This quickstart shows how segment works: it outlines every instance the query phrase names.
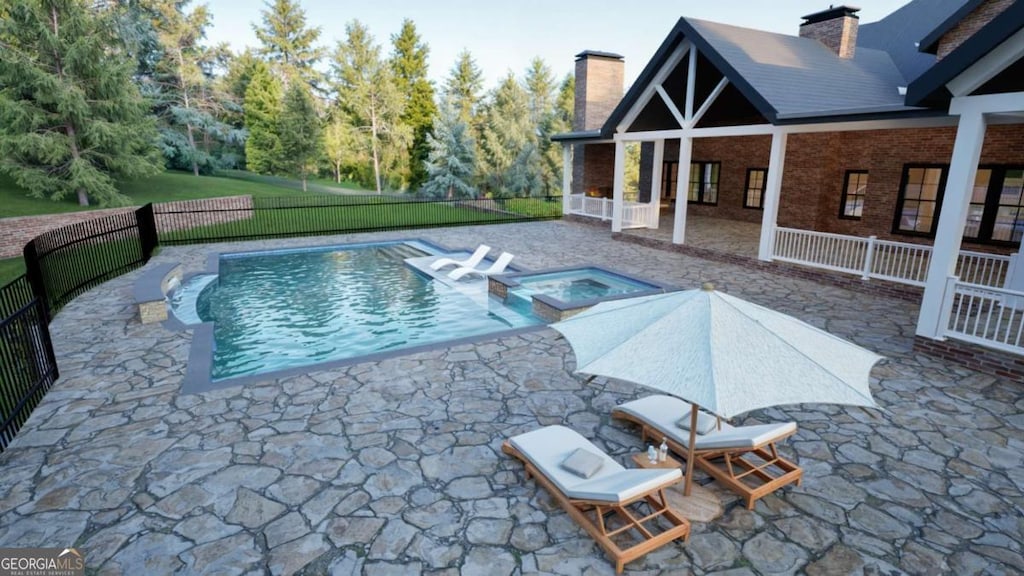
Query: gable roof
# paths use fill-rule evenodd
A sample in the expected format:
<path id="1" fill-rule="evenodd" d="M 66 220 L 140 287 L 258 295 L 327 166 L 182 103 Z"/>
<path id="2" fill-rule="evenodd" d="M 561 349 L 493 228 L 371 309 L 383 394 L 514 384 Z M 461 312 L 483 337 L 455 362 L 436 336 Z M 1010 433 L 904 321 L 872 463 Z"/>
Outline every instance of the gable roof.
<path id="1" fill-rule="evenodd" d="M 1012 4 L 953 51 L 908 86 L 906 100 L 908 104 L 938 106 L 946 104 L 952 96 L 946 87 L 947 83 L 965 71 L 973 64 L 990 52 L 1024 27 L 1024 2 L 1017 1 Z"/>
<path id="2" fill-rule="evenodd" d="M 680 19 L 601 129 L 601 137 L 609 138 L 680 43 L 688 39 L 770 123 L 777 124 L 832 121 L 844 116 L 875 117 L 907 112 L 928 113 L 928 111 L 905 106 L 898 87 L 906 85 L 903 76 L 885 51 L 859 47 L 853 58 L 842 59 L 816 40 L 684 17 Z"/>
<path id="3" fill-rule="evenodd" d="M 904 87 L 936 63 L 934 54 L 928 54 L 919 48 L 919 41 L 926 36 L 930 36 L 943 27 L 950 28 L 964 16 L 960 14 L 966 7 L 975 5 L 984 0 L 913 0 L 877 22 L 862 24 L 858 27 L 857 49 L 870 48 L 884 51 L 888 53 L 906 81 Z"/>

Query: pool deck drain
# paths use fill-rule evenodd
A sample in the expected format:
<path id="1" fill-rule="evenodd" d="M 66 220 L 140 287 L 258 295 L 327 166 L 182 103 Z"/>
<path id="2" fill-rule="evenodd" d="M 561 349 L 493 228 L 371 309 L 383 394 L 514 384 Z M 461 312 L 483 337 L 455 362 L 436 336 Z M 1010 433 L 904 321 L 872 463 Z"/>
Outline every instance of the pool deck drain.
<path id="1" fill-rule="evenodd" d="M 138 323 L 130 291 L 138 270 L 83 294 L 57 315 L 52 328 L 62 375 L 0 461 L 0 547 L 77 545 L 86 551 L 86 565 L 100 574 L 239 573 L 613 574 L 611 565 L 589 537 L 499 449 L 504 437 L 557 422 L 575 428 L 623 463 L 640 445 L 636 432 L 608 418 L 612 406 L 645 393 L 631 384 L 600 379 L 589 385 L 572 376 L 573 355 L 551 329 L 280 378 L 194 395 L 179 394 L 191 334 Z M 764 498 L 749 512 L 723 492 L 724 517 L 696 526 L 688 544 L 669 545 L 627 565 L 627 572 L 711 574 L 865 573 L 958 574 L 1023 572 L 1024 402 L 1020 383 L 998 380 L 912 352 L 916 305 L 608 240 L 606 230 L 561 222 L 540 223 L 423 231 L 417 235 L 451 246 L 471 246 L 483 242 L 516 253 L 530 269 L 597 262 L 689 288 L 711 280 L 719 289 L 799 317 L 889 357 L 875 372 L 872 390 L 887 411 L 874 418 L 856 409 L 811 405 L 754 412 L 745 421 L 797 420 L 800 432 L 782 447 L 805 468 L 805 483 Z M 180 261 L 191 271 L 202 269 L 208 245 L 163 249 L 153 263 Z M 217 246 L 240 249 L 324 243 L 321 238 Z M 407 232 L 346 236 L 341 242 L 402 238 Z"/>

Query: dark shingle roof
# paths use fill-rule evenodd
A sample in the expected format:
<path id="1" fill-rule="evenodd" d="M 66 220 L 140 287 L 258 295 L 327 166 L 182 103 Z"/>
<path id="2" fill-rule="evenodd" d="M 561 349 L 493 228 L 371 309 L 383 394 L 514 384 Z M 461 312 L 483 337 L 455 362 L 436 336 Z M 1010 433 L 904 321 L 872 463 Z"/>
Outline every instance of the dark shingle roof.
<path id="1" fill-rule="evenodd" d="M 913 0 L 879 21 L 860 25 L 858 29 L 857 50 L 867 48 L 886 51 L 905 79 L 904 86 L 918 77 L 935 63 L 935 57 L 918 49 L 918 42 L 935 31 L 943 27 L 949 28 L 963 17 L 960 13 L 965 6 L 976 4 L 978 0 Z"/>

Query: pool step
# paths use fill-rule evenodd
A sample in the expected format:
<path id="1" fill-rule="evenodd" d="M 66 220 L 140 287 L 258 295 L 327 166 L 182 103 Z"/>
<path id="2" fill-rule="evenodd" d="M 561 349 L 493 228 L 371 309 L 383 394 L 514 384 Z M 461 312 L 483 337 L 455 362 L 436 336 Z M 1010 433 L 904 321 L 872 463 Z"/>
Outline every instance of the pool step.
<path id="1" fill-rule="evenodd" d="M 426 254 L 421 250 L 406 244 L 394 244 L 381 248 L 382 251 L 390 257 L 399 260 L 404 260 L 411 258 L 421 257 Z"/>

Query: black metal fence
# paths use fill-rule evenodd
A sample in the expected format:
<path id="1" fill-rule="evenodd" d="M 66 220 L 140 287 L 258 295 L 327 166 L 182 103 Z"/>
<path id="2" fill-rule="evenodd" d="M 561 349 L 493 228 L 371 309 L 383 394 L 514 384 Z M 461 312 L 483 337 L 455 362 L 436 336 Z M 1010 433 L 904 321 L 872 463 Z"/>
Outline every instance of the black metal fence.
<path id="1" fill-rule="evenodd" d="M 0 453 L 4 450 L 59 375 L 47 326 L 48 315 L 43 300 L 36 296 L 25 275 L 0 288 L 0 376 Z"/>
<path id="2" fill-rule="evenodd" d="M 260 198 L 240 197 L 149 204 L 131 212 L 93 219 L 49 231 L 33 239 L 24 248 L 26 274 L 0 289 L 0 453 L 4 450 L 58 376 L 58 370 L 48 330 L 49 319 L 70 301 L 88 289 L 146 263 L 161 243 L 166 245 L 250 239 L 548 220 L 561 217 L 561 197 L 463 200 L 410 200 L 388 196 L 328 196 Z"/>

